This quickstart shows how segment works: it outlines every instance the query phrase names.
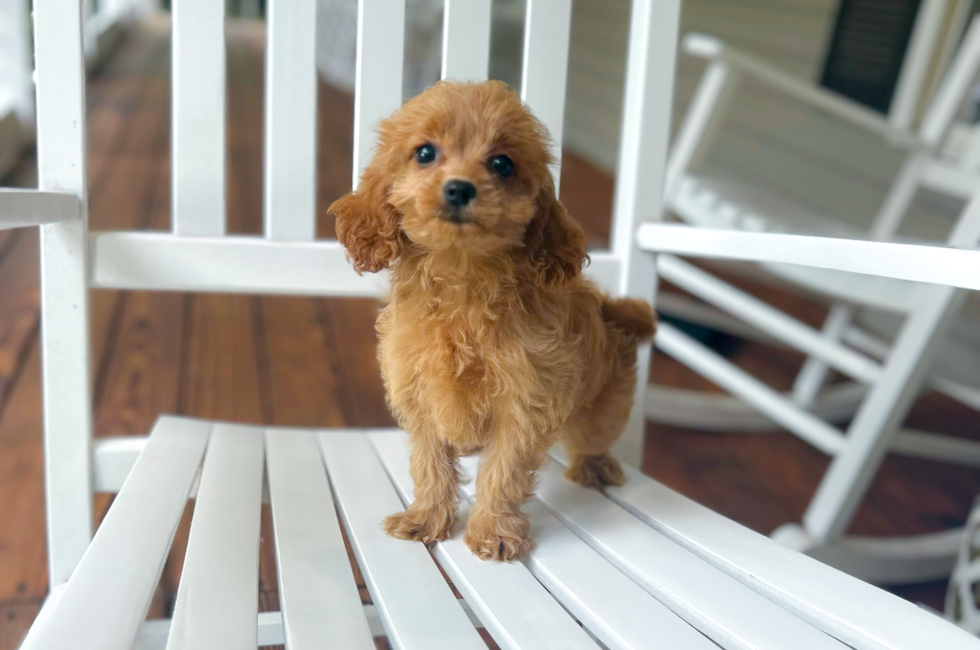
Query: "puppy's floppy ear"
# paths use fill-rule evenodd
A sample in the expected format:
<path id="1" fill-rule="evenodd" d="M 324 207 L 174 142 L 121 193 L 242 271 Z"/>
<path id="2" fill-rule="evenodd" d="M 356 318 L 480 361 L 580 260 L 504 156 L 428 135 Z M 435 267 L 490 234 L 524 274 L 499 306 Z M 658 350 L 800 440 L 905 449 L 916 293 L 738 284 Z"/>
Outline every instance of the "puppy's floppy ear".
<path id="1" fill-rule="evenodd" d="M 529 259 L 535 284 L 540 287 L 554 290 L 562 288 L 565 284 L 580 274 L 584 263 L 588 259 L 585 234 L 579 224 L 572 219 L 555 195 L 553 183 L 549 180 L 548 184 L 540 191 L 536 204 L 536 214 L 526 228 L 524 238 L 524 250 Z"/>
<path id="2" fill-rule="evenodd" d="M 391 154 L 383 147 L 377 151 L 371 164 L 365 171 L 357 191 L 338 199 L 327 210 L 335 217 L 337 238 L 346 249 L 348 258 L 358 273 L 379 271 L 386 268 L 401 255 L 403 242 L 399 211 L 388 201 L 395 166 Z"/>

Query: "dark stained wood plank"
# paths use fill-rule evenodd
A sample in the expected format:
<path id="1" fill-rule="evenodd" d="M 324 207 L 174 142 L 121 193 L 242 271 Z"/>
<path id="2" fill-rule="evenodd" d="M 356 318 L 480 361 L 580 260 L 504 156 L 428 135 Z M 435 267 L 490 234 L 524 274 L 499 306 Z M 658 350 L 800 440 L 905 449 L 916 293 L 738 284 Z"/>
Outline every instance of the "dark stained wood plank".
<path id="1" fill-rule="evenodd" d="M 16 650 L 25 636 L 26 631 L 40 610 L 41 602 L 38 598 L 33 600 L 22 600 L 0 603 L 0 650 Z"/>
<path id="2" fill-rule="evenodd" d="M 41 393 L 39 345 L 35 338 L 28 351 L 24 367 L 0 418 L 0 501 L 2 508 L 3 524 L 0 528 L 0 602 L 16 599 L 41 599 L 48 591 L 44 498 L 43 445 L 41 434 Z"/>

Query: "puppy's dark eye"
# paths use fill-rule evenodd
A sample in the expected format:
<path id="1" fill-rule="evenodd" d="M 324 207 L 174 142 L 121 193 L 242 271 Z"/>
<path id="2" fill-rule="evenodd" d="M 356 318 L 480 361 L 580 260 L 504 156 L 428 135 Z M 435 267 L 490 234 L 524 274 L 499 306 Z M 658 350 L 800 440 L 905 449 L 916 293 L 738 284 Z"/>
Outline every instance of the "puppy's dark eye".
<path id="1" fill-rule="evenodd" d="M 500 155 L 493 158 L 490 162 L 491 169 L 500 176 L 504 178 L 511 176 L 514 171 L 514 163 L 507 155 Z"/>
<path id="2" fill-rule="evenodd" d="M 424 165 L 431 163 L 437 158 L 437 151 L 433 144 L 427 143 L 415 149 L 415 159 L 419 164 Z"/>

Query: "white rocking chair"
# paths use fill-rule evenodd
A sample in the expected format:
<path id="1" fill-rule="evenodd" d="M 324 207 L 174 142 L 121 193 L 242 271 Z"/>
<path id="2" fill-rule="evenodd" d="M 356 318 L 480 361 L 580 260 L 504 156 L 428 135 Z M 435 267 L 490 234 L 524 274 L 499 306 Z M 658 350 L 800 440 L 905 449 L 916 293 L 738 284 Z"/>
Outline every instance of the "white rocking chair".
<path id="1" fill-rule="evenodd" d="M 979 648 L 980 641 L 932 614 L 753 533 L 629 469 L 629 483 L 604 495 L 569 483 L 560 476 L 561 455 L 540 471 L 537 495 L 529 507 L 537 546 L 527 562 L 503 565 L 478 561 L 456 536 L 432 549 L 387 538 L 378 522 L 412 497 L 403 432 L 276 429 L 161 416 L 151 435 L 91 440 L 86 295 L 91 287 L 377 296 L 375 281 L 354 276 L 336 242 L 313 241 L 314 0 L 272 0 L 270 7 L 266 126 L 265 238 L 223 236 L 223 1 L 176 0 L 174 10 L 174 233 L 87 233 L 81 28 L 77 0 L 38 0 L 35 7 L 40 190 L 0 192 L 0 220 L 5 226 L 42 225 L 45 453 L 51 593 L 22 646 L 26 649 L 244 648 L 285 643 L 287 648 L 374 648 L 373 636 L 386 635 L 394 648 L 485 648 L 474 627 L 483 626 L 501 648 L 828 648 Z M 653 297 L 654 260 L 633 238 L 641 216 L 656 217 L 665 162 L 680 0 L 634 0 L 615 247 L 595 260 L 598 277 L 613 291 Z M 354 176 L 364 165 L 372 125 L 400 103 L 404 1 L 362 0 L 360 4 Z M 560 141 L 570 2 L 528 2 L 523 95 Z M 486 1 L 451 0 L 447 13 L 445 76 L 481 79 L 487 67 Z M 187 498 L 195 498 L 191 533 L 172 620 L 143 620 Z M 282 612 L 257 613 L 257 558 L 260 509 L 266 487 L 272 514 Z M 645 225 L 640 241 L 685 241 L 708 250 L 721 236 Z M 341 534 L 343 525 L 374 602 L 362 608 Z M 942 272 L 926 280 L 950 281 L 977 264 L 978 253 L 959 252 L 958 263 L 927 267 Z M 91 529 L 93 489 L 118 494 L 93 538 Z M 894 257 L 886 247 L 878 254 L 884 274 L 894 272 Z M 463 513 L 475 495 L 472 483 L 464 487 Z M 464 598 L 458 601 L 438 569 L 442 568 Z M 817 246 L 847 247 L 848 242 L 817 242 Z M 852 256 L 840 255 L 837 262 L 853 267 Z"/>
<path id="2" fill-rule="evenodd" d="M 779 393 L 693 340 L 659 336 L 656 345 L 723 388 L 734 397 L 653 386 L 648 390 L 647 417 L 680 426 L 731 431 L 762 431 L 785 428 L 835 459 L 800 524 L 779 527 L 774 538 L 867 580 L 888 584 L 947 578 L 961 543 L 961 529 L 923 536 L 884 539 L 842 537 L 886 450 L 969 466 L 980 466 L 980 444 L 934 433 L 899 429 L 913 399 L 926 387 L 980 411 L 980 349 L 956 344 L 957 337 L 939 335 L 955 317 L 962 299 L 942 304 L 933 302 L 915 283 L 762 260 L 761 268 L 784 284 L 826 298 L 832 307 L 822 331 L 816 330 L 704 271 L 673 257 L 660 257 L 658 267 L 661 276 L 705 302 L 699 305 L 670 294 L 659 304 L 664 311 L 741 336 L 778 342 L 808 355 L 790 394 Z M 869 240 L 893 240 L 918 190 L 925 188 L 964 202 L 973 200 L 980 185 L 980 130 L 976 131 L 963 154 L 951 158 L 946 147 L 958 111 L 980 69 L 980 22 L 978 18 L 971 26 L 925 114 L 918 133 L 897 129 L 873 112 L 833 94 L 810 87 L 711 38 L 695 34 L 685 38 L 686 51 L 710 60 L 670 158 L 666 195 L 667 208 L 684 221 L 700 227 L 759 232 L 808 234 Z M 749 76 L 794 100 L 877 135 L 904 154 L 905 161 L 868 233 L 761 192 L 698 177 L 693 170 L 710 146 L 739 79 Z M 905 321 L 891 344 L 859 323 L 873 309 L 899 314 Z M 965 207 L 948 245 L 975 248 L 976 240 L 961 234 L 975 230 L 978 215 Z M 847 375 L 852 381 L 825 387 L 830 368 Z M 953 364 L 929 366 L 944 345 Z M 854 417 L 846 433 L 832 425 Z"/>

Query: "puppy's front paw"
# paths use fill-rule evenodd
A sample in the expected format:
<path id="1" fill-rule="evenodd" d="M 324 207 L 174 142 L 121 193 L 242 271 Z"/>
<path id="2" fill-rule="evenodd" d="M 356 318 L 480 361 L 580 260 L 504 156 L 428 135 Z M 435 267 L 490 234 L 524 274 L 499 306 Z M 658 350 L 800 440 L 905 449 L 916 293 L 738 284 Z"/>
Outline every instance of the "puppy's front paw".
<path id="1" fill-rule="evenodd" d="M 530 525 L 526 517 L 512 516 L 513 517 L 471 518 L 463 541 L 479 559 L 506 562 L 520 560 L 527 556 L 533 548 L 533 540 L 529 537 Z"/>
<path id="2" fill-rule="evenodd" d="M 625 476 L 619 462 L 611 456 L 604 454 L 596 456 L 588 456 L 582 455 L 575 458 L 571 463 L 565 473 L 566 478 L 585 487 L 599 489 L 609 486 L 620 486 L 625 484 Z"/>
<path id="3" fill-rule="evenodd" d="M 448 539 L 451 535 L 456 516 L 454 510 L 438 508 L 419 510 L 410 507 L 407 511 L 396 513 L 386 518 L 383 525 L 385 532 L 392 537 L 429 544 Z"/>

